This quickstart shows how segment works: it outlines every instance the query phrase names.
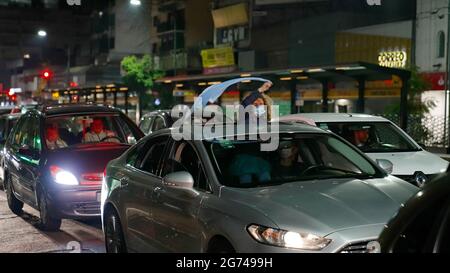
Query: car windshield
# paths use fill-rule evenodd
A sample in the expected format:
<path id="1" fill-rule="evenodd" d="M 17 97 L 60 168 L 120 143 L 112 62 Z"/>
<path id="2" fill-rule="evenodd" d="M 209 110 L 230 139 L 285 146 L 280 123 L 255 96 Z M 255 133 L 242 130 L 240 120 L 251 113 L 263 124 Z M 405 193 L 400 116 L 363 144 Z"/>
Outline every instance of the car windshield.
<path id="1" fill-rule="evenodd" d="M 365 157 L 348 145 L 332 135 L 322 134 L 288 134 L 280 136 L 280 145 L 276 151 L 261 151 L 262 141 L 251 141 L 209 140 L 204 143 L 216 169 L 217 176 L 223 185 L 233 187 L 252 187 L 267 186 L 301 181 L 336 178 L 355 178 L 366 179 L 374 177 L 383 177 L 382 173 L 373 166 Z"/>
<path id="2" fill-rule="evenodd" d="M 134 144 L 136 137 L 133 132 L 125 120 L 120 115 L 114 114 L 96 114 L 94 115 L 79 115 L 48 118 L 45 123 L 45 141 L 48 149 L 53 150 L 74 146 L 98 144 L 113 145 Z"/>
<path id="3" fill-rule="evenodd" d="M 362 151 L 366 153 L 380 153 L 403 152 L 407 152 L 420 151 L 420 149 L 397 128 L 389 122 L 375 122 L 371 123 L 319 123 L 318 126 L 323 129 L 332 131 L 356 146 Z"/>

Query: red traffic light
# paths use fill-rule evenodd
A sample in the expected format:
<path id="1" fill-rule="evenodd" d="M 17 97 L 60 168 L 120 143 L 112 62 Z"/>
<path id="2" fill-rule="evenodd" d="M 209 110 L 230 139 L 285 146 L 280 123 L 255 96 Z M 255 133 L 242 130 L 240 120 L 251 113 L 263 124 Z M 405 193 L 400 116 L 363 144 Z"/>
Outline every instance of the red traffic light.
<path id="1" fill-rule="evenodd" d="M 47 80 L 51 79 L 53 76 L 53 74 L 51 70 L 47 69 L 46 69 L 42 71 L 41 74 L 41 78 Z"/>

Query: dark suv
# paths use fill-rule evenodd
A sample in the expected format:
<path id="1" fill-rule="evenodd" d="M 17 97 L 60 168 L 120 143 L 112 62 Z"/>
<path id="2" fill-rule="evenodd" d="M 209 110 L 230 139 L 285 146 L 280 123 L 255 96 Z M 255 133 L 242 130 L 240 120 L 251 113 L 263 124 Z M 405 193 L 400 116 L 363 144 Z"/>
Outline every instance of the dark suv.
<path id="1" fill-rule="evenodd" d="M 40 223 L 43 230 L 59 230 L 61 223 L 61 219 L 80 219 L 100 216 L 100 205 L 101 187 L 104 169 L 109 161 L 119 156 L 145 134 L 128 118 L 121 112 L 113 108 L 90 105 L 59 105 L 29 111 L 21 117 L 8 139 L 5 146 L 5 189 L 9 207 L 15 214 L 21 214 L 24 202 L 40 212 Z"/>

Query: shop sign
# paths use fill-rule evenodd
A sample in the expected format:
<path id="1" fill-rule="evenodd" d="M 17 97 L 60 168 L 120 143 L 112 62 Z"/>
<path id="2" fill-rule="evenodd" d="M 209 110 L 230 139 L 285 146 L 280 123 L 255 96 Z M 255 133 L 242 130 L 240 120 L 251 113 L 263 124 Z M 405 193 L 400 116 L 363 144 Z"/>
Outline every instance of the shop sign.
<path id="1" fill-rule="evenodd" d="M 378 57 L 379 65 L 384 67 L 397 68 L 405 68 L 406 66 L 407 59 L 407 55 L 406 51 L 402 50 L 397 50 L 395 51 L 384 51 L 380 52 Z"/>

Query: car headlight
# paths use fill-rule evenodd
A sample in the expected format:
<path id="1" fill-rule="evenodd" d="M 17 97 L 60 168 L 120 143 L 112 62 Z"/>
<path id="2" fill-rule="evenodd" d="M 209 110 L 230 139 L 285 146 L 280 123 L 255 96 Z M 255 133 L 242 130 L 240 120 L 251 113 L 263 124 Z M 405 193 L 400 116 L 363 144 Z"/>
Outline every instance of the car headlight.
<path id="1" fill-rule="evenodd" d="M 51 166 L 50 168 L 50 172 L 52 176 L 54 181 L 59 184 L 72 186 L 76 186 L 80 184 L 77 178 L 72 173 L 61 168 L 57 166 Z"/>
<path id="2" fill-rule="evenodd" d="M 324 248 L 329 245 L 332 240 L 317 236 L 313 234 L 305 233 L 300 233 L 277 229 L 260 226 L 256 225 L 250 225 L 247 229 L 250 235 L 257 241 L 261 243 L 281 247 L 292 248 L 306 250 L 320 250 Z"/>

